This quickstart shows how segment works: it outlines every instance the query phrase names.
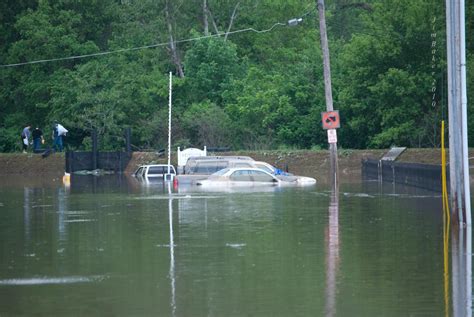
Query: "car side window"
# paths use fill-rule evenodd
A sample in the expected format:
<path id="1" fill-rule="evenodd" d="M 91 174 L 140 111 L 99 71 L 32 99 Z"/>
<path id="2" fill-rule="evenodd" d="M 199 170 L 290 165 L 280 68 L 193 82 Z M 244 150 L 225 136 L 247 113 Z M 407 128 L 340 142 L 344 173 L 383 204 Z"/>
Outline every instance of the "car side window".
<path id="1" fill-rule="evenodd" d="M 152 166 L 154 167 L 149 167 L 148 174 L 149 175 L 156 175 L 163 174 L 164 172 L 163 167 L 161 166 Z"/>
<path id="2" fill-rule="evenodd" d="M 266 173 L 261 171 L 251 171 L 251 174 L 253 181 L 260 182 L 274 182 L 274 178 Z"/>
<path id="3" fill-rule="evenodd" d="M 188 160 L 184 167 L 184 173 L 187 174 L 191 174 L 195 173 L 196 166 L 197 164 L 195 160 L 192 160 L 188 159 Z"/>
<path id="4" fill-rule="evenodd" d="M 230 179 L 233 181 L 252 181 L 251 175 L 250 174 L 248 170 L 239 170 L 237 171 L 236 171 L 230 175 Z"/>

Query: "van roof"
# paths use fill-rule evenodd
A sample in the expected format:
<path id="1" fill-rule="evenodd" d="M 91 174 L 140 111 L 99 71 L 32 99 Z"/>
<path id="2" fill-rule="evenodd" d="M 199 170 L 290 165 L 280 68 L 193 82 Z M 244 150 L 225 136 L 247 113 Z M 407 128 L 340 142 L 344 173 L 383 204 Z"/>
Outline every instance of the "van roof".
<path id="1" fill-rule="evenodd" d="M 248 156 L 198 156 L 194 157 L 189 157 L 188 160 L 196 160 L 194 161 L 201 160 L 249 160 L 253 161 L 254 159 Z"/>

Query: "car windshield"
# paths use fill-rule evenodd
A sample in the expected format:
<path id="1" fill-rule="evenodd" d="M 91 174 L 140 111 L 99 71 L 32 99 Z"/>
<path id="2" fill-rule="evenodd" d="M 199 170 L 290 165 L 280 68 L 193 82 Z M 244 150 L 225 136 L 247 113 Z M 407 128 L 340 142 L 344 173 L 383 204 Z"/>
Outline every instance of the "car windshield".
<path id="1" fill-rule="evenodd" d="M 135 173 L 136 176 L 142 176 L 143 171 L 143 167 L 139 167 Z"/>
<path id="2" fill-rule="evenodd" d="M 217 161 L 219 162 L 213 161 L 200 161 L 195 167 L 192 171 L 190 169 L 189 174 L 205 174 L 209 175 L 221 170 L 222 169 L 226 168 L 228 165 L 228 163 L 224 161 Z"/>
<path id="3" fill-rule="evenodd" d="M 274 170 L 267 166 L 263 164 L 259 163 L 254 163 L 256 167 L 265 171 L 269 173 L 274 173 Z"/>
<path id="4" fill-rule="evenodd" d="M 217 176 L 221 176 L 228 172 L 229 170 L 229 168 L 225 168 L 223 169 L 222 169 L 212 174 L 213 175 Z"/>

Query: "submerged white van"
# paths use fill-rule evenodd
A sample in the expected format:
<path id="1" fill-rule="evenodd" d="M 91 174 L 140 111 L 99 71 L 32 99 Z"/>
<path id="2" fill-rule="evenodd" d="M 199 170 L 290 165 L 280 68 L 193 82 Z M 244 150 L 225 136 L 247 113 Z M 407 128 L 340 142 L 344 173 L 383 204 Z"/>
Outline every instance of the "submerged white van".
<path id="1" fill-rule="evenodd" d="M 151 177 L 158 178 L 164 178 L 165 175 L 168 174 L 168 166 L 169 168 L 169 173 L 173 175 L 177 175 L 175 169 L 173 165 L 161 164 L 155 164 L 153 165 L 143 165 L 138 167 L 138 169 L 132 174 L 136 177 L 142 177 L 147 178 Z"/>
<path id="2" fill-rule="evenodd" d="M 193 157 L 189 158 L 184 167 L 184 174 L 189 175 L 210 175 L 222 169 L 227 168 L 249 167 L 253 167 L 254 160 L 247 156 L 204 156 L 202 157 Z"/>

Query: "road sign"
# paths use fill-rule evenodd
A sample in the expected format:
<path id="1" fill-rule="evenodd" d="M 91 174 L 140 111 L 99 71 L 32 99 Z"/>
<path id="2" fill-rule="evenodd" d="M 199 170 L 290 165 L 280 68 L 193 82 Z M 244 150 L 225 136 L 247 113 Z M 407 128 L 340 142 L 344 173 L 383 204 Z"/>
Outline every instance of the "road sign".
<path id="1" fill-rule="evenodd" d="M 328 139 L 328 143 L 337 143 L 337 134 L 336 129 L 328 129 L 327 131 Z"/>
<path id="2" fill-rule="evenodd" d="M 322 112 L 321 114 L 322 118 L 322 125 L 323 129 L 335 129 L 340 127 L 339 111 L 335 109 L 335 111 Z"/>

